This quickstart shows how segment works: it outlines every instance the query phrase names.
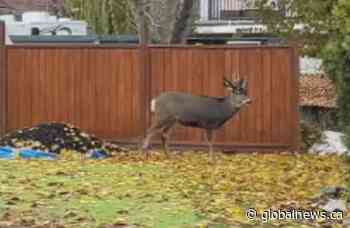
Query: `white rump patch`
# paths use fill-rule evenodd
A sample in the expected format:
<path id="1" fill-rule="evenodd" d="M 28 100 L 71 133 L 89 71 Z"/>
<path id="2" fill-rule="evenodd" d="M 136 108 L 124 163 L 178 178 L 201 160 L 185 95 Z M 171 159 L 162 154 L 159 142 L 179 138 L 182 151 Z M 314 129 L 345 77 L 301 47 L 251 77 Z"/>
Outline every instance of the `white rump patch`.
<path id="1" fill-rule="evenodd" d="M 152 99 L 151 104 L 151 112 L 155 112 L 156 106 L 156 99 Z"/>

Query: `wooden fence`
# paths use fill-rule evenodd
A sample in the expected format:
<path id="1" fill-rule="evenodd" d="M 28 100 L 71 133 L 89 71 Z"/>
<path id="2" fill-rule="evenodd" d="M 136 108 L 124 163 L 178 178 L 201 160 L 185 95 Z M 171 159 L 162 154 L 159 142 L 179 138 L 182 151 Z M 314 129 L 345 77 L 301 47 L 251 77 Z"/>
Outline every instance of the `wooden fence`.
<path id="1" fill-rule="evenodd" d="M 0 81 L 1 85 L 0 128 L 2 133 L 48 121 L 59 121 L 68 122 L 100 137 L 122 141 L 138 141 L 144 134 L 151 121 L 149 100 L 164 91 L 176 90 L 211 96 L 224 96 L 222 77 L 236 73 L 249 80 L 249 94 L 253 100 L 252 104 L 245 108 L 216 133 L 215 142 L 219 145 L 251 150 L 272 149 L 277 150 L 297 148 L 299 143 L 297 75 L 298 59 L 296 51 L 293 47 L 244 47 L 222 46 L 209 47 L 179 46 L 150 46 L 144 49 L 139 46 L 35 46 L 31 45 L 9 46 L 0 45 Z M 178 127 L 172 136 L 174 142 L 181 144 L 203 144 L 202 130 Z"/>

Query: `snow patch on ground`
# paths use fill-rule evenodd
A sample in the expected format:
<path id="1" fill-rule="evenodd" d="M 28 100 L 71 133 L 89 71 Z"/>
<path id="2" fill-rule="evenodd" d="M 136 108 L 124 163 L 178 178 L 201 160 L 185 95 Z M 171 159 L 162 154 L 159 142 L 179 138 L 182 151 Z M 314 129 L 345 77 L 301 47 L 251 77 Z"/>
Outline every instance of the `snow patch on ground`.
<path id="1" fill-rule="evenodd" d="M 303 74 L 313 74 L 311 75 L 317 74 L 321 74 L 323 73 L 322 66 L 322 60 L 317 58 L 313 58 L 305 56 L 304 57 L 300 57 L 300 73 Z"/>
<path id="2" fill-rule="evenodd" d="M 333 131 L 324 131 L 322 134 L 322 138 L 320 143 L 316 143 L 310 148 L 309 152 L 312 154 L 316 154 L 325 155 L 330 154 L 345 155 L 349 155 L 349 151 L 347 147 L 344 144 L 342 138 L 345 136 L 342 133 Z"/>

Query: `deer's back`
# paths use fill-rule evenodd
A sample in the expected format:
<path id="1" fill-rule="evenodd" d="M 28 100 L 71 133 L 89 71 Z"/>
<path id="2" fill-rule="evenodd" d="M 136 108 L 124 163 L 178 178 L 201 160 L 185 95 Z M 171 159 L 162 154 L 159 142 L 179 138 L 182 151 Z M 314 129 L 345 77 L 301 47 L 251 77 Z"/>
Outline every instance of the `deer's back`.
<path id="1" fill-rule="evenodd" d="M 182 124 L 186 126 L 198 127 L 203 128 L 218 128 L 225 122 L 232 117 L 233 113 L 232 108 L 227 105 L 224 98 L 207 97 L 203 96 L 198 96 L 186 93 L 174 92 L 168 92 L 162 94 L 156 98 L 155 102 L 155 111 L 158 118 L 162 119 L 173 118 Z"/>

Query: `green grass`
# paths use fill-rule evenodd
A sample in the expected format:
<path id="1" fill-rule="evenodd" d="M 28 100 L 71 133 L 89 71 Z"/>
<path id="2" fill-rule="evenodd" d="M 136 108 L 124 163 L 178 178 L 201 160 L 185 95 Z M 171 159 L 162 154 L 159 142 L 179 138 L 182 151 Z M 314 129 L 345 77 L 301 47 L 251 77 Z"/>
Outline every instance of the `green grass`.
<path id="1" fill-rule="evenodd" d="M 34 220 L 34 224 L 42 224 L 46 222 L 59 223 L 69 227 L 101 227 L 105 224 L 126 224 L 138 227 L 157 227 L 161 228 L 182 227 L 194 227 L 211 223 L 217 227 L 227 227 L 233 224 L 249 225 L 244 216 L 245 207 L 264 209 L 279 205 L 293 200 L 298 202 L 300 207 L 308 205 L 309 199 L 324 186 L 344 185 L 347 171 L 345 162 L 342 158 L 328 157 L 281 155 L 220 155 L 215 165 L 210 163 L 206 154 L 190 152 L 183 155 L 177 155 L 168 160 L 161 154 L 156 154 L 149 160 L 135 153 L 101 161 L 81 160 L 76 158 L 56 161 L 26 161 L 20 160 L 0 161 L 0 213 L 1 221 L 24 222 L 19 220 Z"/>
<path id="2" fill-rule="evenodd" d="M 98 162 L 90 161 L 82 163 L 78 161 L 60 161 L 56 162 L 34 161 L 0 161 L 0 180 L 2 184 L 0 188 L 1 193 L 0 212 L 7 210 L 13 210 L 17 213 L 28 213 L 42 221 L 57 218 L 63 220 L 69 225 L 85 224 L 84 227 L 97 227 L 102 224 L 111 224 L 122 221 L 146 227 L 182 227 L 199 223 L 206 218 L 196 213 L 189 200 L 183 199 L 179 196 L 162 188 L 164 179 L 156 184 L 153 182 L 147 183 L 148 179 L 159 178 L 163 176 L 170 175 L 169 171 L 159 166 L 148 164 L 121 164 L 102 161 Z M 7 201 L 15 205 L 6 205 Z M 20 198 L 13 200 L 14 196 Z"/>

